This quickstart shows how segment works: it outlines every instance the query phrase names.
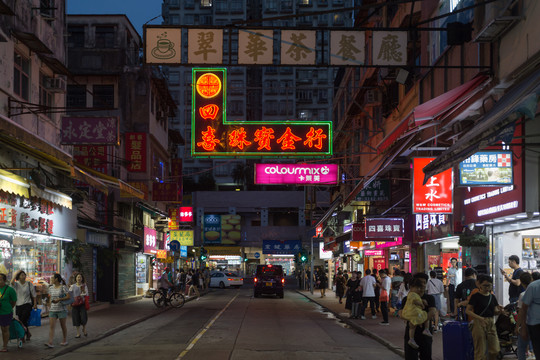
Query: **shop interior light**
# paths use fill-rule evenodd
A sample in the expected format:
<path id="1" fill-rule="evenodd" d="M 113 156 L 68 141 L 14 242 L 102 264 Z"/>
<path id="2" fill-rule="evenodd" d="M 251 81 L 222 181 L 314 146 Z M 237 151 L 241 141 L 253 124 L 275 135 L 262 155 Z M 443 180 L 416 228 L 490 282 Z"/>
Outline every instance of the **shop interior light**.
<path id="1" fill-rule="evenodd" d="M 520 224 L 516 223 L 513 223 L 509 225 L 513 226 L 517 226 Z"/>
<path id="2" fill-rule="evenodd" d="M 14 231 L 13 230 L 5 229 L 0 229 L 0 234 L 7 235 L 13 235 Z"/>
<path id="3" fill-rule="evenodd" d="M 514 220 L 517 218 L 511 217 L 507 217 L 503 220 L 510 221 Z"/>
<path id="4" fill-rule="evenodd" d="M 492 221 L 487 221 L 486 220 L 485 225 L 492 225 L 495 223 Z"/>
<path id="5" fill-rule="evenodd" d="M 476 223 L 475 226 L 479 227 L 483 227 L 485 225 L 482 223 Z"/>
<path id="6" fill-rule="evenodd" d="M 539 216 L 540 214 L 540 212 L 533 212 L 533 216 Z"/>
<path id="7" fill-rule="evenodd" d="M 496 219 L 492 221 L 495 221 L 493 222 L 500 223 L 505 221 L 502 219 Z"/>
<path id="8" fill-rule="evenodd" d="M 527 214 L 525 213 L 521 214 L 517 214 L 516 217 L 519 218 L 527 218 Z"/>

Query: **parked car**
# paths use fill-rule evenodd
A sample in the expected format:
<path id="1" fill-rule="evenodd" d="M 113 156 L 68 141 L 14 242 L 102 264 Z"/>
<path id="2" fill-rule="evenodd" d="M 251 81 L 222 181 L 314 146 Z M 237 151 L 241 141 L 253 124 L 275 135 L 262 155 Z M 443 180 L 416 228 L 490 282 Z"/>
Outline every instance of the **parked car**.
<path id="1" fill-rule="evenodd" d="M 281 265 L 273 265 L 258 265 L 257 268 L 254 280 L 254 297 L 258 297 L 264 294 L 274 294 L 281 298 L 285 297 L 284 296 L 284 288 L 285 282 L 284 273 Z"/>
<path id="2" fill-rule="evenodd" d="M 240 288 L 243 284 L 243 278 L 239 276 L 235 273 L 229 272 L 215 272 L 210 275 L 210 280 L 209 287 L 217 287 L 221 288 L 232 287 Z"/>

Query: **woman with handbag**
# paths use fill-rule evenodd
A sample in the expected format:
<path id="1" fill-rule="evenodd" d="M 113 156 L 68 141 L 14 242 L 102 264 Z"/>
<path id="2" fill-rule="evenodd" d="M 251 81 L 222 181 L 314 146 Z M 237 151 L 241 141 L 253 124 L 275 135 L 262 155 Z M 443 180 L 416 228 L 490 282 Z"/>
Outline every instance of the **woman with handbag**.
<path id="1" fill-rule="evenodd" d="M 73 325 L 76 329 L 77 334 L 74 338 L 80 338 L 81 336 L 80 328 L 82 325 L 82 331 L 85 337 L 89 334 L 87 334 L 86 325 L 88 320 L 87 311 L 85 305 L 85 297 L 88 296 L 88 288 L 86 284 L 84 276 L 81 274 L 77 274 L 75 278 L 76 282 L 72 284 L 69 290 L 73 297 L 74 297 L 74 301 L 72 305 L 72 319 Z"/>
<path id="2" fill-rule="evenodd" d="M 71 298 L 70 294 L 66 285 L 60 274 L 55 273 L 51 279 L 52 285 L 49 286 L 49 290 L 48 305 L 50 309 L 49 314 L 49 341 L 44 345 L 50 348 L 54 348 L 53 341 L 57 320 L 59 320 L 62 329 L 63 341 L 60 345 L 64 346 L 68 345 L 67 338 L 67 332 L 66 321 L 68 312 L 66 302 L 68 302 Z"/>
<path id="3" fill-rule="evenodd" d="M 17 294 L 16 313 L 19 320 L 23 325 L 26 335 L 26 341 L 30 340 L 31 336 L 28 326 L 28 324 L 32 309 L 37 309 L 36 292 L 34 285 L 31 283 L 26 281 L 26 274 L 22 269 L 16 272 L 14 277 L 11 282 L 12 287 L 14 288 Z"/>

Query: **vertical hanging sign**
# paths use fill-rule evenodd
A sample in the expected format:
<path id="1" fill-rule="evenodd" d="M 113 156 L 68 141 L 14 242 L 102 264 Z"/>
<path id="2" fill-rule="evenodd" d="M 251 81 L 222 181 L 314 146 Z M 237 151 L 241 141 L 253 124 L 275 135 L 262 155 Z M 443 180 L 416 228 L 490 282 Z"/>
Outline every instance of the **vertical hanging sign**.
<path id="1" fill-rule="evenodd" d="M 413 213 L 444 214 L 453 214 L 453 169 L 451 168 L 430 178 L 425 185 L 423 184 L 424 176 L 423 170 L 425 166 L 434 160 L 434 158 L 413 158 Z"/>
<path id="2" fill-rule="evenodd" d="M 126 159 L 128 162 L 127 170 L 130 172 L 146 172 L 147 167 L 146 162 L 147 162 L 146 155 L 146 133 L 126 133 L 126 140 L 125 149 Z"/>

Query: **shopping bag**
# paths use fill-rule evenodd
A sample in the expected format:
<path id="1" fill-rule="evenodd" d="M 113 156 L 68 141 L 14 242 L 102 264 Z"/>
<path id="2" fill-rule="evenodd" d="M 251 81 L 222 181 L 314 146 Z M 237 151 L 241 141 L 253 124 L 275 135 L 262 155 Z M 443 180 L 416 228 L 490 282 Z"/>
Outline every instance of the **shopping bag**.
<path id="1" fill-rule="evenodd" d="M 28 326 L 41 326 L 41 314 L 42 310 L 40 309 L 32 309 L 28 323 Z"/>
<path id="2" fill-rule="evenodd" d="M 88 310 L 90 309 L 89 295 L 85 295 L 87 296 L 84 296 L 84 301 L 85 309 Z"/>

